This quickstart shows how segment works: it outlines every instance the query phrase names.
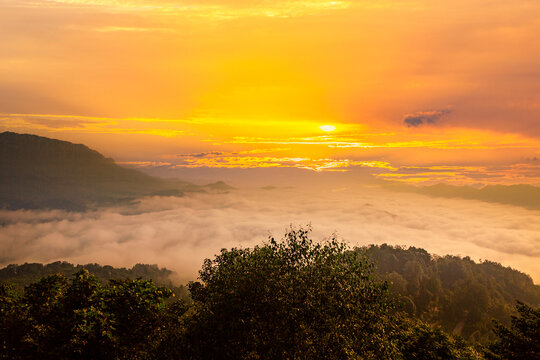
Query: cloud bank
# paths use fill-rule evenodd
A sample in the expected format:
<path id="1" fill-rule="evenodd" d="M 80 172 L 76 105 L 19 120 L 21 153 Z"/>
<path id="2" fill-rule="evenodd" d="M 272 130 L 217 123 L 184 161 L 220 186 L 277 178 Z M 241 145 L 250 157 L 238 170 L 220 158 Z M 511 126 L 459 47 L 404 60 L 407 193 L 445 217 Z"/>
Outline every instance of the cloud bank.
<path id="1" fill-rule="evenodd" d="M 271 235 L 280 238 L 290 224 L 297 225 L 313 224 L 313 239 L 325 239 L 335 232 L 352 246 L 383 243 L 418 246 L 438 255 L 453 254 L 495 261 L 530 274 L 536 283 L 540 283 L 540 218 L 537 211 L 467 200 L 447 199 L 433 199 L 414 194 L 398 194 L 372 188 L 324 190 L 302 190 L 291 188 L 274 188 L 270 190 L 240 190 L 225 194 L 203 194 L 181 198 L 152 197 L 144 199 L 134 206 L 108 209 L 85 213 L 65 213 L 61 211 L 0 211 L 0 265 L 28 262 L 47 262 L 63 260 L 82 264 L 92 262 L 117 266 L 131 266 L 136 263 L 155 263 L 176 271 L 180 282 L 195 279 L 204 258 L 211 257 L 221 249 L 237 246 L 249 247 L 266 240 Z"/>

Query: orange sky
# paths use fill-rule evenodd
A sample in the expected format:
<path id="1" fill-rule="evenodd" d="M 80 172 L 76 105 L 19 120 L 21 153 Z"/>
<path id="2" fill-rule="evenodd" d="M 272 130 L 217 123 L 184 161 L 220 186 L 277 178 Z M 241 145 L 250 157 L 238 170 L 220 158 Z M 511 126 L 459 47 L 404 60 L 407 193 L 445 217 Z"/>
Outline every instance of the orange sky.
<path id="1" fill-rule="evenodd" d="M 199 0 L 68 0 L 60 1 L 0 0 L 0 130 L 27 132 L 84 143 L 120 161 L 149 166 L 156 164 L 174 167 L 299 167 L 322 171 L 344 171 L 359 167 L 374 169 L 380 178 L 421 183 L 445 181 L 460 183 L 530 183 L 540 185 L 540 61 L 540 3 L 535 0 L 400 1 L 378 0 L 325 1 Z M 337 129 L 327 133 L 319 128 L 328 123 Z"/>

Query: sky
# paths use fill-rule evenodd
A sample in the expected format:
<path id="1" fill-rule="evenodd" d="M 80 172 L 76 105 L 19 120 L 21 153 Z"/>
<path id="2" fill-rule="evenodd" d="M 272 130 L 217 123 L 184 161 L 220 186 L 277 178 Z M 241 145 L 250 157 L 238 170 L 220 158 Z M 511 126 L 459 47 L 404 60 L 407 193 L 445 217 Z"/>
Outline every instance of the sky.
<path id="1" fill-rule="evenodd" d="M 540 3 L 536 0 L 401 0 L 249 0 L 0 0 L 0 130 L 36 134 L 85 144 L 122 163 L 143 168 L 166 167 L 171 169 L 300 168 L 315 171 L 370 172 L 380 179 L 419 184 L 443 182 L 458 184 L 505 184 L 526 183 L 540 186 Z"/>

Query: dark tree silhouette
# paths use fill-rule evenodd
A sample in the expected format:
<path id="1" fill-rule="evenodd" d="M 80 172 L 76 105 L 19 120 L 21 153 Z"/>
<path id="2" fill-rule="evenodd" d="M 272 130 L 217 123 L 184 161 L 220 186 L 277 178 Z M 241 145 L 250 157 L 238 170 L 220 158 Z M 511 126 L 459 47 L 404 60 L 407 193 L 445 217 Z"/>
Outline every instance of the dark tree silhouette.
<path id="1" fill-rule="evenodd" d="M 536 360 L 540 359 L 540 309 L 531 307 L 519 301 L 516 306 L 518 312 L 518 316 L 512 316 L 511 325 L 508 327 L 500 323 L 496 324 L 494 329 L 497 339 L 491 344 L 487 353 L 487 357 L 491 359 L 512 360 Z"/>

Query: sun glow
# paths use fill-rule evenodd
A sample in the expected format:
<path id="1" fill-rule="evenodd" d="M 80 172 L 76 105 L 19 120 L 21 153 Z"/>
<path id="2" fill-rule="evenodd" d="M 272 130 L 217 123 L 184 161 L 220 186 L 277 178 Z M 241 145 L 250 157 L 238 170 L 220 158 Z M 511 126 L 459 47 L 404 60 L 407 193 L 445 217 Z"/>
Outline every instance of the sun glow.
<path id="1" fill-rule="evenodd" d="M 326 132 L 331 132 L 337 129 L 336 128 L 336 127 L 332 125 L 321 125 L 323 126 L 318 127 L 322 130 Z"/>

